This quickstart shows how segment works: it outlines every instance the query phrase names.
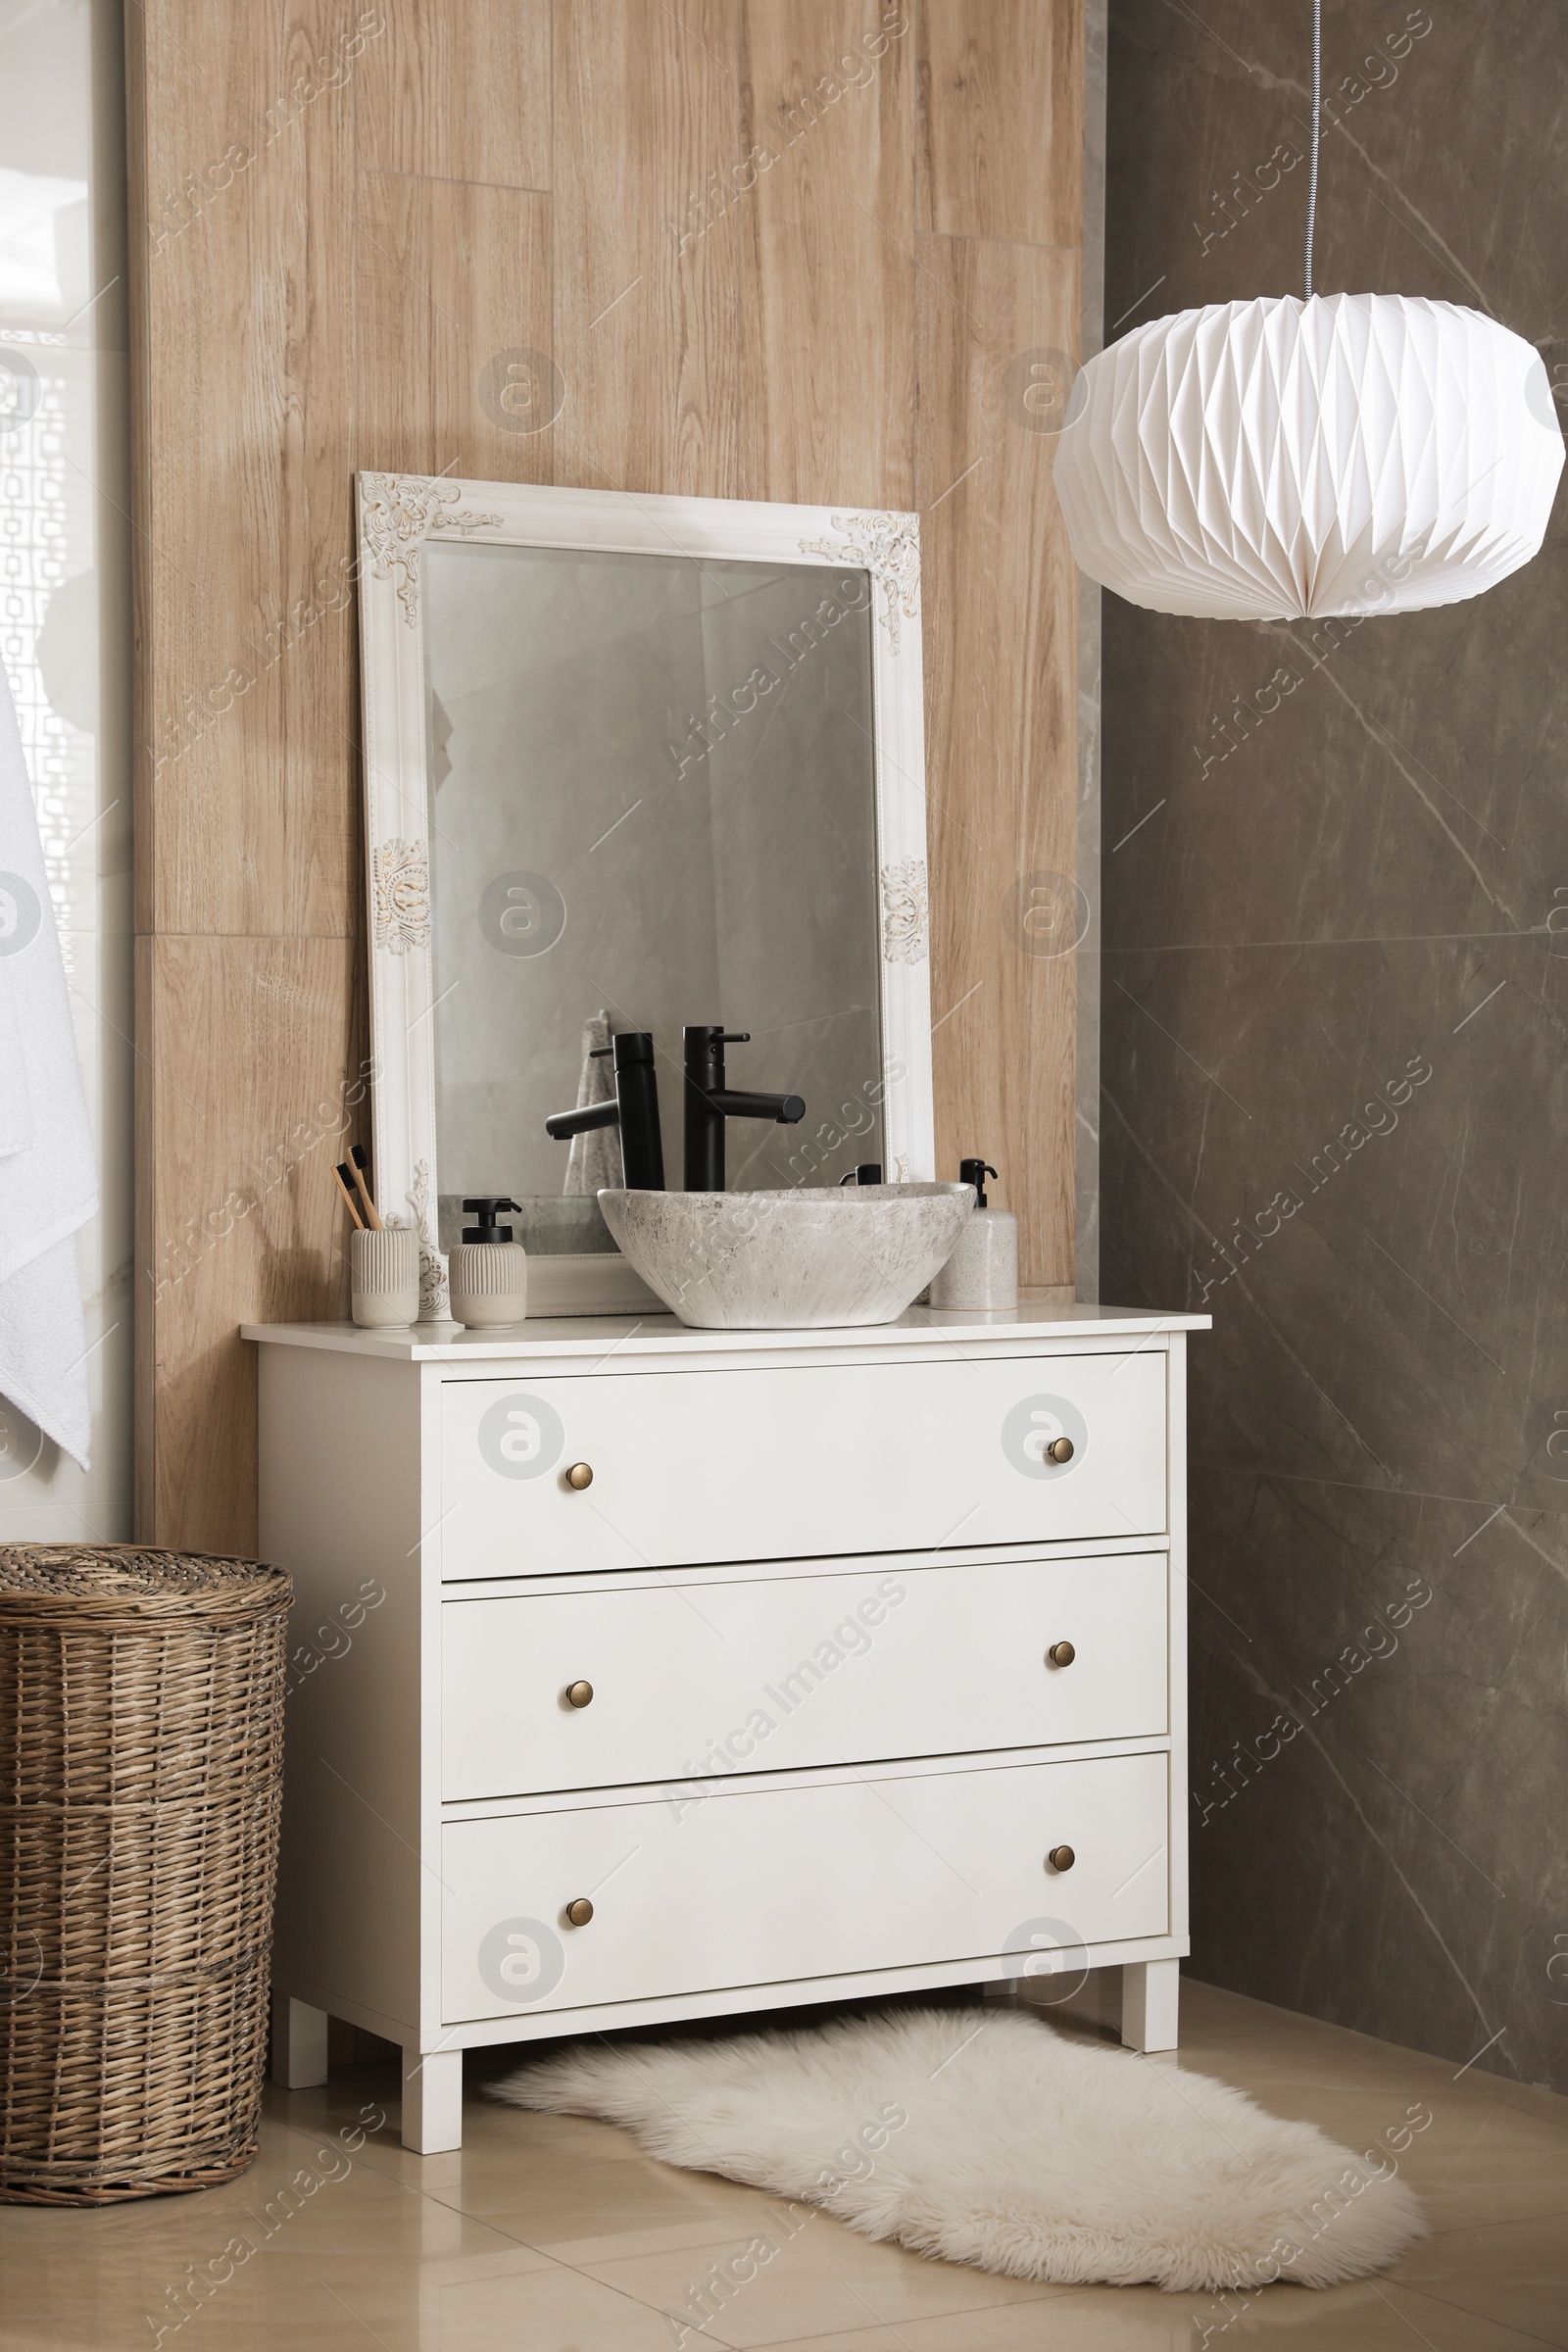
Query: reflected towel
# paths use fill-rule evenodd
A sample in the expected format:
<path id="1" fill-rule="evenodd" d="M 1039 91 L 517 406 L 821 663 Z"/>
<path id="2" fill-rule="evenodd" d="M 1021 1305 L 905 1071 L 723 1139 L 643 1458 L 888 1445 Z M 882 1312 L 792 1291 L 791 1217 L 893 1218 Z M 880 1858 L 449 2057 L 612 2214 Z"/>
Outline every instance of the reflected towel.
<path id="1" fill-rule="evenodd" d="M 88 1466 L 90 1412 L 81 1295 L 74 1235 L 98 1211 L 97 1177 L 66 984 L 37 824 L 9 683 L 0 675 L 0 1391 L 81 1465 Z"/>
<path id="2" fill-rule="evenodd" d="M 570 1140 L 564 1190 L 564 1196 L 595 1196 L 600 1189 L 622 1189 L 624 1182 L 619 1128 L 610 1125 L 575 1137 Z M 593 1058 L 596 1050 L 611 1046 L 617 1026 L 607 1008 L 585 1020 L 582 1035 L 582 1058 L 576 1107 L 609 1101 L 615 1095 L 612 1057 Z"/>

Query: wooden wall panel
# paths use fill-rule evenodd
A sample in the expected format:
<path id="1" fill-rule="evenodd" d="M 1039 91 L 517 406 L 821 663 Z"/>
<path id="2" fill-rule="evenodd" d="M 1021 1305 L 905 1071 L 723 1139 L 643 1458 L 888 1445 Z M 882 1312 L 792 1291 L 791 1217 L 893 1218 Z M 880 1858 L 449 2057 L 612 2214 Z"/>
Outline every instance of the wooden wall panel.
<path id="1" fill-rule="evenodd" d="M 135 388 L 139 407 L 135 556 L 139 575 L 142 779 L 137 817 L 142 926 L 180 932 L 342 929 L 358 839 L 343 795 L 342 727 L 353 725 L 344 665 L 348 621 L 329 611 L 350 519 L 339 439 L 327 422 L 352 360 L 352 118 L 339 91 L 268 121 L 304 49 L 317 55 L 351 24 L 348 7 L 303 12 L 273 5 L 233 11 L 208 0 L 128 13 L 127 29 L 165 98 L 138 146 L 144 162 L 146 235 L 132 238 Z M 323 665 L 308 642 L 324 622 L 333 645 Z"/>
<path id="2" fill-rule="evenodd" d="M 949 1173 L 961 1155 L 981 1151 L 1003 1173 L 996 1197 L 1021 1217 L 1022 1281 L 1037 1287 L 1073 1282 L 1073 1039 L 1076 847 L 1076 576 L 1050 478 L 1055 444 L 1020 404 L 1018 357 L 1043 348 L 1077 349 L 1081 268 L 1076 252 L 991 242 L 928 239 L 921 242 L 919 501 L 922 514 L 938 1165 Z"/>
<path id="3" fill-rule="evenodd" d="M 357 277 L 357 463 L 385 470 L 545 481 L 552 479 L 552 429 L 519 430 L 555 409 L 547 368 L 531 358 L 505 359 L 508 352 L 548 355 L 551 338 L 550 197 L 541 194 L 449 180 L 369 174 L 361 177 Z"/>
<path id="4" fill-rule="evenodd" d="M 309 1315 L 329 1311 L 334 1226 L 323 1203 L 292 1188 L 217 1248 L 206 1245 L 239 1170 L 261 1167 L 294 1120 L 293 1103 L 340 1083 L 355 1015 L 360 857 L 351 512 L 344 397 L 353 359 L 352 6 L 273 0 L 236 11 L 220 0 L 158 0 L 126 10 L 130 151 L 137 923 L 136 1514 L 139 1531 L 199 1546 L 254 1544 L 254 1371 L 235 1326 L 263 1296 Z M 328 956 L 309 995 L 330 999 L 330 1016 L 279 1023 L 274 949 Z"/>
<path id="5" fill-rule="evenodd" d="M 555 0 L 556 359 L 565 380 L 565 402 L 557 430 L 557 479 L 584 486 L 717 496 L 734 494 L 741 431 L 733 203 L 720 210 L 710 191 L 744 156 L 739 0 L 683 0 L 679 18 L 659 0 Z M 692 208 L 707 192 L 709 226 Z"/>
<path id="6" fill-rule="evenodd" d="M 1074 248 L 1083 242 L 1084 21 L 1081 5 L 965 6 L 962 0 L 934 0 L 919 13 L 920 127 L 925 179 L 922 223 L 935 233 Z"/>
<path id="7" fill-rule="evenodd" d="M 138 1028 L 148 1062 L 141 1098 L 151 1107 L 141 1177 L 146 1237 L 141 1310 L 156 1330 L 156 1412 L 141 1414 L 140 1507 L 160 1543 L 246 1554 L 255 1549 L 256 1382 L 253 1352 L 234 1337 L 235 1312 L 269 1321 L 348 1314 L 341 1220 L 322 1215 L 332 1166 L 367 1121 L 358 1044 L 353 944 L 346 940 L 167 936 L 138 942 Z"/>
<path id="8" fill-rule="evenodd" d="M 201 1225 L 355 1079 L 366 1050 L 352 481 L 360 466 L 861 507 L 918 505 L 924 514 L 935 1009 L 939 1151 L 950 1175 L 960 1149 L 986 1149 L 1024 1221 L 1026 1275 L 1051 1282 L 1070 1270 L 1072 960 L 1020 956 L 1005 912 L 1020 876 L 1071 869 L 1075 795 L 1073 578 L 1049 486 L 1051 441 L 1015 422 L 1008 368 L 1030 347 L 1076 350 L 1081 158 L 1082 0 L 128 0 L 133 345 L 137 640 L 139 1526 L 164 1540 L 220 1546 L 254 1540 L 253 1368 L 235 1331 L 242 1318 L 342 1312 L 341 1221 L 323 1149 L 299 1152 L 257 1210 L 209 1247 Z M 548 430 L 512 430 L 486 368 L 515 351 L 560 369 L 561 410 Z"/>
<path id="9" fill-rule="evenodd" d="M 910 38 L 880 35 L 880 55 L 861 48 L 867 13 L 854 0 L 752 0 L 746 12 L 754 143 L 773 158 L 733 211 L 746 416 L 744 496 L 772 500 L 906 509 L 913 500 L 913 375 L 915 262 L 908 219 L 913 164 Z M 854 332 L 856 319 L 875 321 L 875 332 Z"/>
<path id="10" fill-rule="evenodd" d="M 381 0 L 387 32 L 368 45 L 357 82 L 358 169 L 540 190 L 551 187 L 551 0 Z"/>

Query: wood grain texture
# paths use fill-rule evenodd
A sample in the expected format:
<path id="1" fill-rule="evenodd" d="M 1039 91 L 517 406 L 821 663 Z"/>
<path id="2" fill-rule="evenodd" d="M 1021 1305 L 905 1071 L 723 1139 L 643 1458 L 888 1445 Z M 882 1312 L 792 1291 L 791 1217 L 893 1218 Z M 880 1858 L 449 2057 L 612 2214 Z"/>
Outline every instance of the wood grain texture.
<path id="1" fill-rule="evenodd" d="M 357 86 L 359 169 L 539 190 L 551 185 L 551 9 L 549 0 L 380 0 L 387 32 L 368 46 Z"/>
<path id="2" fill-rule="evenodd" d="M 1075 789 L 1072 572 L 1050 488 L 1051 438 L 1008 421 L 1017 354 L 1076 348 L 1083 0 L 141 0 L 127 11 L 132 219 L 145 224 L 132 265 L 138 892 L 138 1532 L 165 1541 L 242 1547 L 254 1526 L 253 1376 L 240 1320 L 341 1309 L 340 1210 L 309 1155 L 176 1280 L 170 1269 L 243 1178 L 340 1087 L 366 1050 L 352 477 L 359 466 L 923 512 L 935 1010 L 938 1141 L 943 1172 L 984 1148 L 1023 1219 L 1026 1279 L 1070 1274 L 1072 958 L 1021 955 L 1004 928 L 1019 876 L 1071 870 Z M 559 368 L 563 404 L 549 430 L 516 431 L 533 386 L 519 352 Z"/>
<path id="3" fill-rule="evenodd" d="M 1024 401 L 1034 350 L 1076 350 L 1080 304 L 1078 256 L 1058 250 L 958 240 L 921 241 L 919 502 L 922 512 L 938 1173 L 955 1174 L 958 1155 L 981 1152 L 1003 1171 L 998 1199 L 1020 1216 L 1021 1279 L 1032 1286 L 1071 1282 L 1073 1260 L 1073 1037 L 1076 843 L 1076 576 L 1050 477 L 1056 441 Z"/>
<path id="4" fill-rule="evenodd" d="M 138 1025 L 146 1063 L 148 1118 L 138 1238 L 139 1307 L 155 1333 L 156 1413 L 143 1419 L 139 1511 L 164 1544 L 247 1553 L 255 1546 L 255 1354 L 234 1335 L 235 1305 L 265 1321 L 347 1316 L 346 1215 L 330 1171 L 354 1140 L 368 1133 L 368 1103 L 356 1035 L 355 944 L 344 941 L 222 937 L 151 939 L 140 943 Z"/>
<path id="5" fill-rule="evenodd" d="M 366 38 L 352 6 L 273 0 L 236 12 L 218 0 L 154 0 L 129 16 L 137 918 L 136 1527 L 162 1541 L 242 1550 L 254 1543 L 254 1374 L 236 1323 L 267 1293 L 321 1314 L 337 1295 L 323 1274 L 333 1231 L 330 1200 L 287 1187 L 220 1250 L 205 1243 L 240 1167 L 263 1164 L 299 1113 L 341 1074 L 349 1029 L 362 1020 L 357 703 L 350 459 L 354 245 L 352 83 Z M 261 1018 L 269 987 L 305 989 L 311 1017 Z M 247 975 L 255 977 L 197 985 L 204 959 Z M 307 958 L 307 977 L 267 967 L 271 956 Z"/>
<path id="6" fill-rule="evenodd" d="M 550 200 L 548 196 L 450 180 L 368 174 L 360 178 L 357 271 L 356 463 L 373 469 L 547 482 L 553 478 L 551 341 Z"/>
<path id="7" fill-rule="evenodd" d="M 734 249 L 740 194 L 731 176 L 745 158 L 740 0 L 683 0 L 679 18 L 658 0 L 555 0 L 556 356 L 567 389 L 557 432 L 557 479 L 583 486 L 711 496 L 735 495 L 742 414 Z"/>
<path id="8" fill-rule="evenodd" d="M 144 926 L 167 931 L 347 931 L 358 840 L 346 788 L 354 763 L 349 491 L 336 410 L 352 360 L 352 120 L 343 88 L 322 86 L 312 100 L 308 64 L 353 37 L 351 9 L 223 8 L 205 0 L 154 0 L 141 49 L 163 100 L 137 135 L 143 182 L 132 190 L 135 335 L 138 452 L 133 490 L 138 589 L 138 895 Z"/>
<path id="9" fill-rule="evenodd" d="M 922 160 L 922 224 L 936 234 L 1074 247 L 1081 245 L 1083 216 L 1084 0 L 1049 0 L 1049 5 L 1012 5 L 1010 0 L 925 0 L 919 11 L 920 143 Z"/>
<path id="10" fill-rule="evenodd" d="M 717 232 L 733 236 L 744 404 L 742 495 L 768 500 L 907 509 L 913 498 L 914 256 L 908 212 L 913 164 L 912 45 L 908 31 L 895 35 L 854 0 L 752 0 L 745 17 L 758 183 Z M 854 332 L 857 318 L 876 321 L 874 333 Z"/>

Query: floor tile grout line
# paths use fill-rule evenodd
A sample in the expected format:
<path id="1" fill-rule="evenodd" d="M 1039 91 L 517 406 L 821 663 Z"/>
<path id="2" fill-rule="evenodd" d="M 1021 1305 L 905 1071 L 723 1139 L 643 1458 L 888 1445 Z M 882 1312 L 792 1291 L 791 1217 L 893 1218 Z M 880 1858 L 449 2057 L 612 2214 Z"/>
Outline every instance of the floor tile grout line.
<path id="1" fill-rule="evenodd" d="M 1544 2212 L 1529 2212 L 1503 2215 L 1485 2222 L 1462 2219 L 1445 2223 L 1433 2222 L 1428 2214 L 1428 2235 L 1422 2244 L 1475 2230 L 1517 2226 L 1550 2220 L 1562 2211 L 1562 2192 L 1559 2186 L 1554 2191 L 1558 2199 L 1556 2207 Z M 1426 2210 L 1428 2199 L 1435 2193 L 1468 2194 L 1464 2187 L 1447 2193 L 1417 2186 L 1415 2192 Z"/>
<path id="2" fill-rule="evenodd" d="M 433 2195 L 431 2200 L 467 2223 L 477 2221 L 521 2249 L 535 2254 L 550 2268 L 568 2272 L 588 2285 L 603 2288 L 634 2307 L 666 2319 L 670 2316 L 663 2305 L 650 2302 L 613 2281 L 597 2277 L 593 2270 L 549 2254 L 534 2241 L 516 2236 L 492 2221 L 485 2221 Z M 739 2348 L 705 2328 L 702 2339 L 716 2348 L 716 2352 L 739 2352 Z M 677 2252 L 696 2251 L 685 2248 L 672 2250 Z M 420 2195 L 432 2195 L 429 2191 L 419 2190 Z M 649 2259 L 645 2257 L 627 2257 L 622 2259 Z"/>
<path id="3" fill-rule="evenodd" d="M 613 2281 L 595 2277 L 594 2270 L 552 2253 L 536 2241 L 517 2235 L 490 2217 L 479 2216 L 421 2185 L 413 2191 L 466 2222 L 473 2222 L 502 2237 L 507 2243 L 533 2254 L 549 2267 L 567 2271 L 589 2284 L 602 2286 L 644 2310 L 653 2311 L 665 2318 L 669 2317 L 663 2306 L 648 2302 Z M 722 2338 L 704 2329 L 705 2338 L 720 2352 L 737 2352 L 737 2347 L 727 2346 Z M 735 2233 L 731 2231 L 718 2238 L 704 2241 L 704 2247 L 731 2241 Z M 647 2256 L 608 2257 L 604 2261 L 659 2259 Z M 669 2249 L 674 2253 L 698 2252 L 697 2247 Z M 752 2184 L 735 2183 L 744 2188 Z M 766 2192 L 756 2191 L 763 2198 Z"/>
<path id="4" fill-rule="evenodd" d="M 316 2283 L 347 2314 L 357 2327 L 361 2328 L 377 2344 L 382 2346 L 382 2352 L 387 2352 L 385 2339 L 346 2302 L 323 2278 L 318 2278 Z"/>
<path id="5" fill-rule="evenodd" d="M 1555 2346 L 1555 2352 L 1561 2352 L 1561 2339 L 1536 2334 L 1533 2330 L 1515 2327 L 1513 2323 L 1499 2320 L 1488 2312 L 1479 2312 L 1467 2305 L 1457 2303 L 1436 2291 L 1430 2284 L 1419 2284 L 1411 2280 L 1394 2278 L 1391 2282 L 1402 2292 L 1437 2304 L 1443 2309 L 1459 2313 L 1465 2317 L 1515 2334 L 1521 2342 Z"/>
<path id="6" fill-rule="evenodd" d="M 1400 2311 L 1374 2277 L 1367 2281 L 1372 2290 L 1396 2317 L 1429 2347 L 1429 2352 L 1439 2352 L 1439 2348 L 1433 2342 L 1408 2315 Z"/>
<path id="7" fill-rule="evenodd" d="M 940 2311 L 927 2311 L 904 2316 L 906 2326 L 931 2322 L 971 2320 L 989 2314 L 1027 2308 L 1045 2302 L 1059 2303 L 1092 2292 L 1115 2291 L 1102 2282 L 1016 2282 L 1035 2285 L 1039 2290 L 999 2301 L 956 2306 Z M 858 2330 L 830 2328 L 803 2335 L 799 2330 L 782 2336 L 755 2340 L 745 2352 L 779 2352 L 779 2348 L 838 2341 Z M 876 2326 L 890 2333 L 896 2332 L 892 2322 L 878 2321 Z"/>
<path id="8" fill-rule="evenodd" d="M 1459 2222 L 1444 2230 L 1435 2230 L 1430 2233 L 1434 2236 L 1457 2234 L 1467 2230 L 1478 2233 L 1497 2230 L 1523 2227 L 1535 2221 L 1551 2218 L 1544 2215 L 1520 2215 L 1516 2216 L 1499 2216 L 1488 2221 Z M 1435 2287 L 1425 2290 L 1436 2292 Z"/>
<path id="9" fill-rule="evenodd" d="M 1396 2057 L 1441 2069 L 1450 2064 L 1446 2055 L 1424 2051 L 1298 2011 L 1286 2010 L 1257 1996 L 1207 1984 L 1202 1978 L 1184 1978 L 1184 1998 L 1208 1992 L 1218 1993 L 1225 2002 L 1240 2001 L 1288 2022 L 1289 2027 L 1309 2030 L 1303 2040 L 1317 2041 L 1322 2034 L 1345 2035 Z M 1556 2128 L 1568 2130 L 1568 2096 L 1539 2085 L 1540 2095 L 1563 2110 L 1561 2117 L 1544 2112 L 1539 2120 L 1549 2122 Z M 1517 2077 L 1484 2075 L 1476 2079 L 1478 2084 L 1495 2084 L 1504 2090 L 1531 2093 L 1539 2086 L 1523 2083 Z M 1515 2100 L 1495 2094 L 1492 2103 L 1517 2108 Z"/>

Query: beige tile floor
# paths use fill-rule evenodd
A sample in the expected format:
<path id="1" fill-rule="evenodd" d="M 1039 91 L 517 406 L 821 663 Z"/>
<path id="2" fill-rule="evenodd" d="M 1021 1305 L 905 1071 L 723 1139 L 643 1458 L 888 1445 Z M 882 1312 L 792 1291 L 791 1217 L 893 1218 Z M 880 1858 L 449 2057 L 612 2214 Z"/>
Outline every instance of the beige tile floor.
<path id="1" fill-rule="evenodd" d="M 613 2127 L 501 2108 L 477 2095 L 479 2076 L 514 2062 L 502 2052 L 471 2068 L 464 2152 L 419 2160 L 396 2143 L 396 2079 L 370 2067 L 339 2073 L 324 2090 L 269 2094 L 262 2157 L 246 2177 L 222 2190 L 92 2212 L 0 2208 L 0 2343 L 10 2352 L 105 2352 L 162 2344 L 168 2352 L 670 2352 L 677 2344 L 810 2352 L 1175 2352 L 1277 2340 L 1291 2352 L 1485 2352 L 1568 2343 L 1568 2101 L 1307 2020 L 1197 1984 L 1185 1984 L 1182 2066 L 1227 2079 L 1278 2114 L 1306 2119 L 1361 2148 L 1422 2102 L 1433 2117 L 1400 2162 L 1427 2208 L 1434 2233 L 1377 2280 L 1319 2293 L 1280 2284 L 1247 2299 L 1131 2289 L 1037 2288 L 868 2243 L 822 2214 L 806 2214 L 726 2180 L 662 2166 Z M 761 2236 L 777 2249 L 702 2332 L 681 2333 L 668 2318 L 727 2255 Z M 243 2232 L 258 2250 L 206 2297 L 178 2299 L 179 2285 Z M 354 2149 L 354 2123 L 365 2106 L 388 2121 Z M 277 2193 L 292 2180 L 301 2201 L 285 2212 Z"/>

